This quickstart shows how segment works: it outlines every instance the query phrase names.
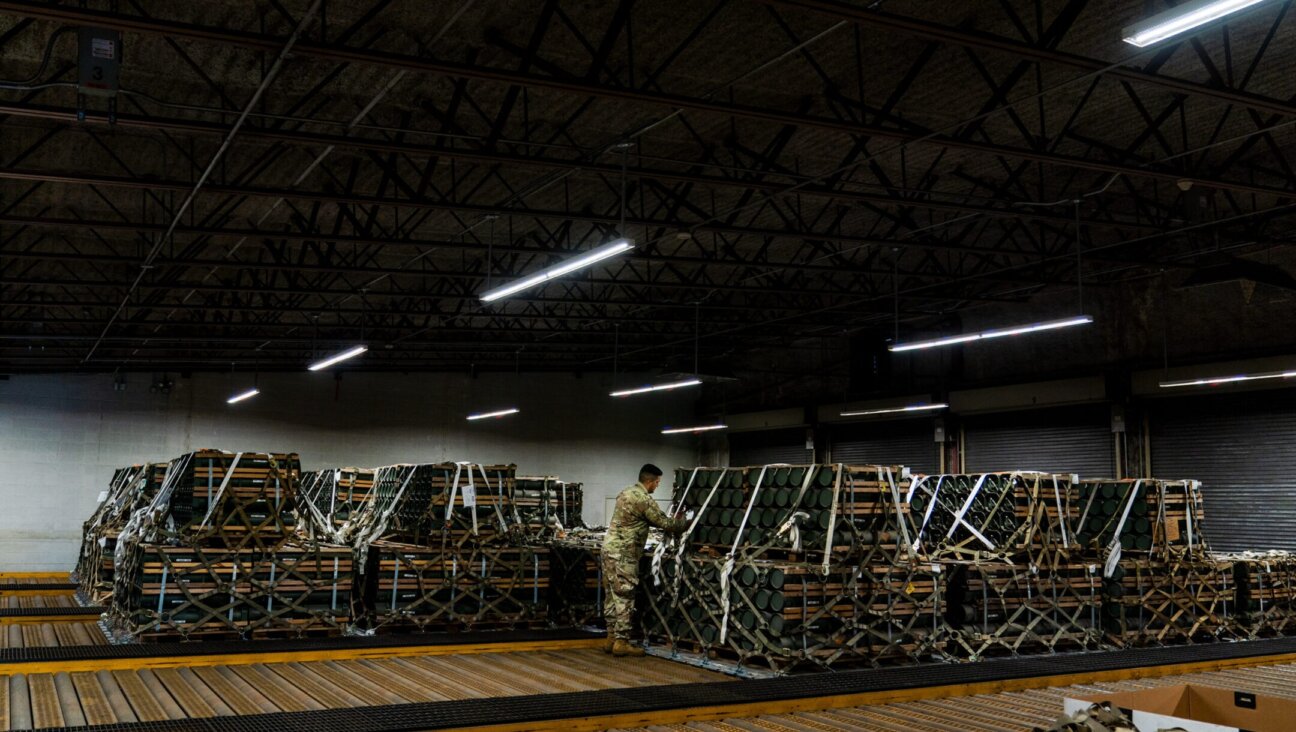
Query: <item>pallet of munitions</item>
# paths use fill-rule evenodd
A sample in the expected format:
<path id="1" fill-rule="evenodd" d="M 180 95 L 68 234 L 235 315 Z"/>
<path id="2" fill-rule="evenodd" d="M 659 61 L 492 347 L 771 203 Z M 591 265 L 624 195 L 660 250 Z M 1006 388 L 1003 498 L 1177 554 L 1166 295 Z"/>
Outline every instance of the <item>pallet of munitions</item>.
<path id="1" fill-rule="evenodd" d="M 1122 647 L 1195 643 L 1234 638 L 1236 593 L 1231 563 L 1202 554 L 1185 552 L 1168 556 L 1126 556 L 1105 570 L 1102 597 L 1102 627 L 1111 646 Z"/>
<path id="2" fill-rule="evenodd" d="M 564 530 L 582 527 L 583 487 L 581 483 L 566 482 L 555 476 L 533 477 L 518 476 L 510 499 L 529 536 L 548 536 Z"/>
<path id="3" fill-rule="evenodd" d="M 254 548 L 239 548 L 139 544 L 118 571 L 108 625 L 115 638 L 145 641 L 188 640 L 339 635 L 351 618 L 353 553 L 348 547 L 284 544 L 271 551 Z"/>
<path id="4" fill-rule="evenodd" d="M 1296 634 L 1296 555 L 1282 551 L 1270 551 L 1262 553 L 1247 552 L 1228 554 L 1215 554 L 1211 557 L 1231 565 L 1234 593 L 1234 625 L 1236 634 L 1245 638 L 1263 638 Z"/>
<path id="5" fill-rule="evenodd" d="M 375 469 L 371 496 L 340 532 L 346 541 L 360 550 L 377 540 L 388 539 L 416 544 L 438 545 L 446 541 L 459 546 L 504 538 L 510 531 L 519 530 L 520 519 L 510 499 L 514 486 L 516 465 L 483 465 L 471 463 L 442 463 L 438 464 L 398 464 Z"/>
<path id="6" fill-rule="evenodd" d="M 939 565 L 945 577 L 941 611 L 943 623 L 940 648 L 946 657 L 974 661 L 995 656 L 1097 649 L 1102 641 L 1099 619 L 1102 585 L 1096 566 L 1064 556 L 1046 565 L 992 561 L 945 562 Z"/>
<path id="7" fill-rule="evenodd" d="M 603 620 L 603 599 L 601 555 L 605 531 L 581 528 L 572 530 L 548 540 L 550 576 L 549 617 L 554 624 L 562 626 L 583 626 L 601 624 Z"/>
<path id="8" fill-rule="evenodd" d="M 882 565 L 866 569 L 850 563 L 832 565 L 825 571 L 822 565 L 772 560 L 747 560 L 731 565 L 725 560 L 696 555 L 662 565 L 660 576 L 644 582 L 644 626 L 652 643 L 664 645 L 664 652 L 727 659 L 740 668 L 785 672 L 799 668 L 828 668 L 836 665 L 927 660 L 940 655 L 940 577 L 924 566 L 903 567 Z"/>
<path id="9" fill-rule="evenodd" d="M 370 545 L 363 577 L 366 612 L 357 624 L 364 629 L 435 631 L 508 628 L 546 624 L 546 600 L 549 595 L 550 559 L 548 549 L 538 547 L 473 544 L 460 546 L 451 543 L 429 546 L 377 540 Z"/>
<path id="10" fill-rule="evenodd" d="M 694 516 L 674 551 L 690 550 L 753 559 L 762 558 L 827 563 L 833 558 L 880 556 L 895 558 L 908 551 L 908 542 L 903 535 L 905 505 L 902 495 L 903 468 L 892 466 L 854 466 L 842 465 L 777 465 L 746 468 L 701 468 L 677 471 L 671 510 L 683 509 Z"/>
<path id="11" fill-rule="evenodd" d="M 78 584 L 78 595 L 87 605 L 101 605 L 111 597 L 114 572 L 114 560 L 117 538 L 130 516 L 137 510 L 149 504 L 160 488 L 167 469 L 166 463 L 133 466 L 116 470 L 109 488 L 99 506 L 83 527 L 83 540 L 75 574 Z"/>
<path id="12" fill-rule="evenodd" d="M 295 453 L 227 452 L 205 449 L 184 455 L 171 462 L 167 469 L 165 481 L 147 511 L 148 530 L 161 536 L 200 542 L 210 542 L 232 547 L 250 544 L 272 546 L 293 535 L 300 463 Z"/>
<path id="13" fill-rule="evenodd" d="M 676 652 L 722 655 L 746 667 L 758 666 L 781 672 L 800 666 L 826 667 L 846 662 L 871 663 L 884 659 L 929 657 L 935 650 L 939 585 L 935 574 L 911 562 L 903 493 L 907 471 L 897 466 L 852 466 L 842 464 L 677 470 L 672 504 L 692 513 L 693 519 L 680 539 L 662 545 L 651 560 L 644 604 L 650 637 Z"/>
<path id="14" fill-rule="evenodd" d="M 296 454 L 229 452 L 202 450 L 173 459 L 152 502 L 132 515 L 120 535 L 114 557 L 116 571 L 107 623 L 117 638 L 151 640 L 250 637 L 289 637 L 340 632 L 350 617 L 353 552 L 350 548 L 304 542 L 295 534 L 299 464 Z"/>
<path id="15" fill-rule="evenodd" d="M 1056 545 L 1059 540 L 1065 545 L 1069 511 L 1067 500 L 1074 476 L 1034 472 L 1015 471 L 1001 473 L 917 475 L 905 481 L 906 523 L 904 533 L 912 543 L 913 553 L 925 559 L 963 561 L 990 557 L 1010 561 L 1016 556 L 1037 554 Z"/>
<path id="16" fill-rule="evenodd" d="M 370 499 L 374 483 L 374 469 L 348 467 L 301 473 L 298 510 L 299 518 L 306 513 L 308 529 L 324 528 L 323 535 L 330 536 L 339 531 L 355 516 Z"/>
<path id="17" fill-rule="evenodd" d="M 1070 538 L 1079 546 L 1094 552 L 1112 551 L 1118 543 L 1123 552 L 1167 554 L 1181 550 L 1206 551 L 1208 547 L 1204 532 L 1204 511 L 1199 482 L 1191 480 L 1103 479 L 1078 481 L 1072 487 L 1069 498 Z"/>

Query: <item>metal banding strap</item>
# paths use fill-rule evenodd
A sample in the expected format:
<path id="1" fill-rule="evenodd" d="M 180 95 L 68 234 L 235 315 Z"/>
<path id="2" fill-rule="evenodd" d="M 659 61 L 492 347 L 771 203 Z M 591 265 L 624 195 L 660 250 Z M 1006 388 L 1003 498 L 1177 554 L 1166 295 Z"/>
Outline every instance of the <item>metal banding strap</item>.
<path id="1" fill-rule="evenodd" d="M 755 484 L 733 543 L 723 565 L 720 576 L 722 608 L 723 614 L 719 639 L 720 643 L 724 643 L 726 639 L 730 612 L 730 580 L 735 561 L 735 555 L 738 547 L 742 540 L 751 511 L 756 502 L 769 466 L 762 466 L 761 471 Z"/>
<path id="2" fill-rule="evenodd" d="M 243 452 L 236 453 L 231 464 L 226 470 L 225 475 L 215 496 L 211 498 L 210 491 L 208 496 L 209 504 L 207 512 L 203 520 L 200 525 L 200 528 L 205 528 L 230 482 L 243 454 Z M 209 466 L 208 479 L 211 480 L 214 466 Z"/>

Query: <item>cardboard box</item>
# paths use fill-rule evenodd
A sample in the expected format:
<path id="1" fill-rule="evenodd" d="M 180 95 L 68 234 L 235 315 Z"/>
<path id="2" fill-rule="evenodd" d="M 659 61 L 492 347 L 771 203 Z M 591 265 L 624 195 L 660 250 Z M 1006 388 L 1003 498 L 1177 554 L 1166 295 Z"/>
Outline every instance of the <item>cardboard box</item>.
<path id="1" fill-rule="evenodd" d="M 1106 702 L 1124 712 L 1139 732 L 1155 732 L 1166 729 L 1181 729 L 1187 732 L 1285 732 L 1293 729 L 1296 718 L 1296 700 L 1256 694 L 1249 691 L 1193 685 L 1178 685 L 1158 688 L 1064 700 L 1064 712 L 1069 715 L 1088 709 L 1092 704 Z"/>

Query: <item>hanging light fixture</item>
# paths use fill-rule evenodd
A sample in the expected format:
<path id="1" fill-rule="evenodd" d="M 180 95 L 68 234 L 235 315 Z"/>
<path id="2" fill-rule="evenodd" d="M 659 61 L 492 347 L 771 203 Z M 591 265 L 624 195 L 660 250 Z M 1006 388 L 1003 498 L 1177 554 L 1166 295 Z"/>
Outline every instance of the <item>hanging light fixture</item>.
<path id="1" fill-rule="evenodd" d="M 311 371 L 316 371 L 324 369 L 341 362 L 363 354 L 368 350 L 367 346 L 360 345 L 355 347 L 334 355 L 312 364 L 307 369 Z"/>
<path id="2" fill-rule="evenodd" d="M 517 408 L 508 408 L 489 412 L 471 414 L 467 416 L 467 421 L 474 421 L 486 419 L 498 418 L 515 414 L 521 411 Z"/>
<path id="3" fill-rule="evenodd" d="M 1296 370 L 1257 373 L 1226 376 L 1204 377 L 1193 379 L 1159 382 L 1159 388 L 1169 388 L 1203 386 L 1215 386 L 1232 383 L 1261 380 L 1296 378 Z"/>
<path id="4" fill-rule="evenodd" d="M 1267 0 L 1191 0 L 1126 28 L 1122 34 L 1123 40 L 1127 43 L 1142 48 L 1187 32 L 1225 17 L 1260 4 Z"/>
<path id="5" fill-rule="evenodd" d="M 1092 323 L 1094 319 L 1086 314 L 1069 318 L 990 330 L 974 333 L 903 344 L 897 343 L 889 346 L 889 351 L 896 352 L 934 348 L 958 344 L 1070 327 Z"/>
<path id="6" fill-rule="evenodd" d="M 858 411 L 842 411 L 839 416 L 847 417 L 880 415 L 898 413 L 909 413 L 924 412 L 942 410 L 948 408 L 948 403 L 936 403 L 932 404 L 913 405 L 893 408 L 886 408 Z"/>
<path id="7" fill-rule="evenodd" d="M 481 295 L 480 299 L 484 302 L 491 302 L 517 293 L 532 287 L 623 253 L 633 248 L 633 243 L 627 239 L 620 239 L 597 248 L 585 254 L 545 269 L 510 284 L 493 289 Z"/>
<path id="8" fill-rule="evenodd" d="M 259 395 L 259 390 L 255 387 L 227 398 L 227 404 L 233 404 L 247 400 Z"/>
<path id="9" fill-rule="evenodd" d="M 615 397 L 623 397 L 653 392 L 671 390 L 701 385 L 703 382 L 699 379 L 693 378 L 683 380 L 634 388 L 623 390 L 610 392 L 610 396 Z"/>
<path id="10" fill-rule="evenodd" d="M 666 435 L 692 433 L 698 433 L 702 432 L 727 429 L 727 425 L 723 424 L 710 424 L 690 427 L 678 428 L 665 428 L 661 430 L 661 434 Z"/>

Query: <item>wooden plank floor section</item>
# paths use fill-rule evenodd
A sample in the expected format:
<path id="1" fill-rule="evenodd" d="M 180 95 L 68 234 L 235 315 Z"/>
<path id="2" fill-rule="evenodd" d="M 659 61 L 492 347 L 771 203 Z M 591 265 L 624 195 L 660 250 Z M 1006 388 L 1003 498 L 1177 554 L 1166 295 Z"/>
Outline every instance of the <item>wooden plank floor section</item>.
<path id="1" fill-rule="evenodd" d="M 638 728 L 618 732 L 663 732 L 667 730 L 770 732 L 822 730 L 865 730 L 873 732 L 1022 732 L 1036 726 L 1049 727 L 1061 716 L 1063 697 L 1099 695 L 1105 692 L 1126 691 L 1186 683 L 1205 685 L 1296 699 L 1296 663 L 1195 674 L 964 697 L 908 702 L 893 704 L 687 723 Z"/>
<path id="2" fill-rule="evenodd" d="M 0 648 L 9 648 L 20 649 L 24 648 L 107 645 L 108 641 L 96 623 L 88 622 L 67 622 L 60 623 L 20 624 L 0 625 Z"/>
<path id="3" fill-rule="evenodd" d="M 404 658 L 49 674 L 18 674 L 0 678 L 0 730 L 37 729 L 77 724 L 99 724 L 218 716 L 534 694 L 727 680 L 723 675 L 656 658 L 617 659 L 595 648 L 454 656 L 417 656 Z"/>

